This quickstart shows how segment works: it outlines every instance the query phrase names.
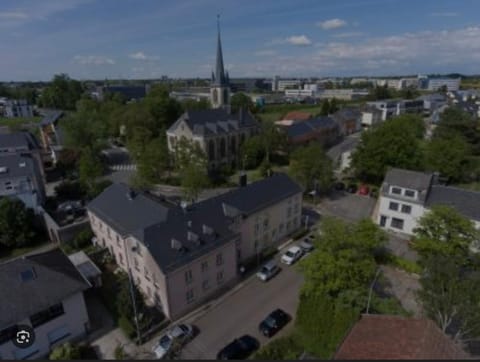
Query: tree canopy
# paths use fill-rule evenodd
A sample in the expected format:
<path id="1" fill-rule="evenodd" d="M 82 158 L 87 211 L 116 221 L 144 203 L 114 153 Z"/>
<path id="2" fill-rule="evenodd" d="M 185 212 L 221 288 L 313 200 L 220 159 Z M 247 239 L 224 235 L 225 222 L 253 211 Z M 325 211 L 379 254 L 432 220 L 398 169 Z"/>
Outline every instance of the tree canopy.
<path id="1" fill-rule="evenodd" d="M 67 342 L 53 349 L 49 357 L 50 360 L 77 360 L 81 359 L 81 352 L 79 347 L 69 342 Z"/>
<path id="2" fill-rule="evenodd" d="M 21 247 L 26 246 L 34 242 L 36 235 L 36 231 L 34 225 L 34 213 L 32 209 L 26 207 L 22 201 L 18 199 L 11 199 L 7 197 L 0 199 L 0 244 L 5 247 L 10 248 Z"/>
<path id="3" fill-rule="evenodd" d="M 236 112 L 241 108 L 248 110 L 252 113 L 256 111 L 255 105 L 250 97 L 244 93 L 240 92 L 236 92 L 231 98 L 231 106 L 232 112 Z"/>
<path id="4" fill-rule="evenodd" d="M 83 89 L 82 85 L 79 81 L 72 79 L 66 74 L 58 74 L 53 77 L 51 82 L 43 91 L 39 99 L 40 106 L 47 108 L 53 108 L 67 110 L 74 110 L 76 106 L 76 102 L 80 99 L 83 93 Z"/>

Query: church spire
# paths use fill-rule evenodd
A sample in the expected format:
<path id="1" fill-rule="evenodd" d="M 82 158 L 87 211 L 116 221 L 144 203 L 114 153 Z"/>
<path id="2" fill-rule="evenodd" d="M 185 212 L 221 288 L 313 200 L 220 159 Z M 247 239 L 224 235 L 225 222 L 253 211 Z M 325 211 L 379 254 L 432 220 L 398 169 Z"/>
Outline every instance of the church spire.
<path id="1" fill-rule="evenodd" d="M 223 58 L 221 41 L 220 32 L 220 25 L 219 21 L 220 15 L 217 15 L 217 32 L 218 36 L 217 45 L 216 64 L 215 73 L 215 84 L 218 85 L 227 85 L 228 83 L 225 76 Z"/>

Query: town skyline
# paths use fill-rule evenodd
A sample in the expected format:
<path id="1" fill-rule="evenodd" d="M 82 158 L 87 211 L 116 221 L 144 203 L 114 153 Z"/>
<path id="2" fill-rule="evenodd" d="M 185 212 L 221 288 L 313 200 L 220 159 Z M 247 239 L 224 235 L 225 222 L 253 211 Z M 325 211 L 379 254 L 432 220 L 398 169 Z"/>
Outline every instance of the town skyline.
<path id="1" fill-rule="evenodd" d="M 166 75 L 173 78 L 208 78 L 214 66 L 216 30 L 216 14 L 222 14 L 220 19 L 226 69 L 232 78 L 280 76 L 284 77 L 371 76 L 396 76 L 408 74 L 453 73 L 471 74 L 477 72 L 475 65 L 480 58 L 480 26 L 475 18 L 480 6 L 473 1 L 425 1 L 419 4 L 402 1 L 345 1 L 333 4 L 305 0 L 299 3 L 287 1 L 238 4 L 234 2 L 207 1 L 203 2 L 159 3 L 137 2 L 135 7 L 128 1 L 123 2 L 78 0 L 63 2 L 49 0 L 38 4 L 26 0 L 17 2 L 7 1 L 0 6 L 1 29 L 5 37 L 0 65 L 0 79 L 7 81 L 46 81 L 60 71 L 78 79 L 154 79 Z"/>

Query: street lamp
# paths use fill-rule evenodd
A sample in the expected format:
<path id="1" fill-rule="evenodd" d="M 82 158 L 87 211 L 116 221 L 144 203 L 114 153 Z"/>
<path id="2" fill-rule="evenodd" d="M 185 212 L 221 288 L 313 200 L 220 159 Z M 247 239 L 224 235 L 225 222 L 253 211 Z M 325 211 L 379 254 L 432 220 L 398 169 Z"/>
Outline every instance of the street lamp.
<path id="1" fill-rule="evenodd" d="M 124 249 L 125 253 L 129 279 L 129 284 L 132 303 L 134 313 L 134 317 L 136 329 L 138 343 L 142 342 L 141 341 L 140 331 L 138 322 L 138 318 L 136 305 L 135 298 L 135 294 L 132 274 L 129 261 L 129 253 L 127 253 L 127 242 L 125 238 L 124 240 Z M 130 251 L 136 251 L 136 247 L 132 247 Z"/>

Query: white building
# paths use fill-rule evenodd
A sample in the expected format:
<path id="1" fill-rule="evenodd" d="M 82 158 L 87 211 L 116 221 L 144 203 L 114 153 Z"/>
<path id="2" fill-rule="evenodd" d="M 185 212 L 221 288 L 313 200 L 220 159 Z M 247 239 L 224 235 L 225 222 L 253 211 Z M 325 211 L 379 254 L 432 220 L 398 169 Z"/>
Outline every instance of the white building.
<path id="1" fill-rule="evenodd" d="M 372 107 L 369 107 L 361 111 L 362 112 L 361 125 L 364 128 L 368 128 L 382 122 L 382 118 L 383 112 L 380 110 L 376 108 Z"/>
<path id="2" fill-rule="evenodd" d="M 286 89 L 285 92 L 285 96 L 288 97 L 315 97 L 316 93 L 316 91 L 309 89 Z"/>
<path id="3" fill-rule="evenodd" d="M 90 286 L 64 253 L 59 248 L 50 251 L 11 260 L 0 264 L 0 289 L 1 293 L 0 314 L 0 359 L 5 360 L 37 359 L 46 357 L 53 348 L 66 342 L 82 338 L 87 332 L 89 328 L 89 320 L 83 294 Z M 22 330 L 22 325 L 32 329 L 35 336 L 34 343 L 26 348 L 16 347 L 12 342 L 18 332 Z"/>
<path id="4" fill-rule="evenodd" d="M 4 105 L 4 113 L 5 117 L 10 118 L 29 117 L 33 117 L 33 106 L 29 104 L 26 100 L 7 100 Z"/>
<path id="5" fill-rule="evenodd" d="M 426 173 L 393 168 L 388 171 L 381 188 L 378 209 L 375 220 L 380 226 L 386 229 L 403 233 L 409 235 L 413 234 L 420 218 L 435 205 L 447 205 L 456 209 L 460 214 L 474 222 L 475 226 L 480 229 L 480 193 L 448 186 L 438 185 L 437 176 L 431 173 Z"/>
<path id="6" fill-rule="evenodd" d="M 335 98 L 339 100 L 353 100 L 361 98 L 366 96 L 369 94 L 368 90 L 358 89 L 323 89 L 317 93 L 320 99 L 331 99 Z"/>
<path id="7" fill-rule="evenodd" d="M 446 86 L 448 91 L 456 91 L 460 88 L 461 78 L 429 78 L 427 82 L 427 89 L 431 91 L 437 91 L 443 87 L 444 86 Z"/>
<path id="8" fill-rule="evenodd" d="M 274 91 L 284 91 L 287 89 L 296 89 L 300 88 L 302 84 L 301 80 L 297 79 L 278 79 L 277 82 L 277 87 Z"/>

